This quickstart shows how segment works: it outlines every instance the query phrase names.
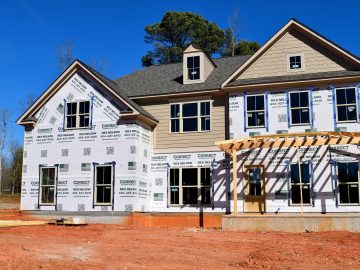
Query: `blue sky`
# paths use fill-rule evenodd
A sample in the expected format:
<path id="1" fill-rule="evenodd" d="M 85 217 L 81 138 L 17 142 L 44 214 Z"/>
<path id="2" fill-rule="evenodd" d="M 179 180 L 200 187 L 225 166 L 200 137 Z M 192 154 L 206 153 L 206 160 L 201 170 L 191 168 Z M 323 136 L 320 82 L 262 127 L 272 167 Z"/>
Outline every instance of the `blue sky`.
<path id="1" fill-rule="evenodd" d="M 28 94 L 40 95 L 59 74 L 56 63 L 56 48 L 67 39 L 72 39 L 75 57 L 87 62 L 92 58 L 105 57 L 108 62 L 106 76 L 115 78 L 141 68 L 141 58 L 151 47 L 143 42 L 145 25 L 158 22 L 166 11 L 191 11 L 199 14 L 223 28 L 227 27 L 228 16 L 238 9 L 241 17 L 241 39 L 253 40 L 262 44 L 293 17 L 299 20 L 356 55 L 360 55 L 360 35 L 359 20 L 356 12 L 360 7 L 360 1 L 274 1 L 197 0 L 172 0 L 92 1 L 60 0 L 56 1 L 40 0 L 2 0 L 0 7 L 0 69 L 1 79 L 0 90 L 2 94 L 0 101 L 0 108 L 8 108 L 14 110 L 14 121 L 20 114 L 19 101 Z M 23 136 L 23 127 L 14 126 L 14 138 L 22 144 Z"/>

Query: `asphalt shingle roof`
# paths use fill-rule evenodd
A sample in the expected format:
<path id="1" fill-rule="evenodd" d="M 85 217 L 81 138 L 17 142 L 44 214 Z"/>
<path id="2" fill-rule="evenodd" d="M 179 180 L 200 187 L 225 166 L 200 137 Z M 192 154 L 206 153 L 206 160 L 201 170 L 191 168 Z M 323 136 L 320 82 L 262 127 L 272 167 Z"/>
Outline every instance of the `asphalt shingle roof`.
<path id="1" fill-rule="evenodd" d="M 79 62 L 92 72 L 94 76 L 95 76 L 100 80 L 106 85 L 119 94 L 123 99 L 124 100 L 134 108 L 141 114 L 152 120 L 156 122 L 160 122 L 158 120 L 143 108 L 132 100 L 126 95 L 122 89 L 120 89 L 118 85 L 113 81 L 112 81 L 104 76 L 103 75 L 84 63 L 78 60 L 77 61 Z"/>
<path id="2" fill-rule="evenodd" d="M 139 97 L 143 96 L 167 94 L 188 92 L 205 90 L 220 89 L 221 84 L 247 60 L 252 56 L 247 55 L 245 56 L 238 56 L 212 59 L 216 65 L 216 67 L 211 73 L 204 83 L 187 84 L 183 84 L 183 63 L 168 64 L 152 66 L 119 78 L 114 80 L 118 87 L 129 97 Z"/>

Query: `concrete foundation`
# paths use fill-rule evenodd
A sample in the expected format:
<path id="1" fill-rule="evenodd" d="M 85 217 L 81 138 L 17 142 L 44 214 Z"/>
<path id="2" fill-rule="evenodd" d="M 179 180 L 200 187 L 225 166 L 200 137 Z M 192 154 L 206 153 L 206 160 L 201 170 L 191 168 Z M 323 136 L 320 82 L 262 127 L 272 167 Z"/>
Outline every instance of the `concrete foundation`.
<path id="1" fill-rule="evenodd" d="M 312 232 L 329 231 L 343 231 L 360 232 L 360 213 L 348 214 L 295 214 L 263 214 L 265 215 L 257 214 L 239 214 L 238 216 L 228 215 L 224 215 L 222 218 L 222 229 L 225 230 L 248 231 L 270 231 L 293 232 L 303 232 L 308 231 Z"/>
<path id="2" fill-rule="evenodd" d="M 221 222 L 223 213 L 145 213 L 137 212 L 133 213 L 125 212 L 96 212 L 75 212 L 59 211 L 55 212 L 51 211 L 22 211 L 22 213 L 36 217 L 38 219 L 45 220 L 49 220 L 61 218 L 78 217 L 83 217 L 86 223 L 116 224 L 149 227 L 193 227 L 216 228 L 221 228 Z"/>

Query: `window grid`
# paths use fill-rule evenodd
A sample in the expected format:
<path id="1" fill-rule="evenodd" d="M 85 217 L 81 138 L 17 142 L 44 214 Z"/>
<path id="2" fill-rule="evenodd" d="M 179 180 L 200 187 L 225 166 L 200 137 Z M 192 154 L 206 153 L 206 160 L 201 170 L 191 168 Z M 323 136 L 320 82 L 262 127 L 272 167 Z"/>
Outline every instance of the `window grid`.
<path id="1" fill-rule="evenodd" d="M 94 200 L 94 204 L 97 205 L 108 205 L 106 206 L 112 205 L 113 193 L 113 166 L 111 165 L 96 165 L 95 168 L 96 172 L 95 173 L 95 180 L 94 178 L 95 187 L 94 196 L 95 196 Z M 111 171 L 110 176 L 110 183 L 105 183 L 105 169 L 109 167 Z M 106 189 L 110 189 L 110 197 L 109 202 L 104 202 L 105 200 L 105 190 L 108 190 Z M 103 191 L 103 202 L 99 202 L 98 193 L 98 189 L 102 189 Z M 98 183 L 98 169 L 99 169 L 102 168 L 102 183 Z"/>
<path id="2" fill-rule="evenodd" d="M 345 162 L 341 163 L 338 163 L 337 167 L 338 189 L 338 200 L 340 205 L 359 205 L 360 201 L 359 200 L 360 195 L 359 192 L 360 192 L 359 187 L 360 183 L 358 175 L 358 166 L 359 166 L 358 162 Z M 357 181 L 348 181 L 350 180 L 349 165 L 354 165 L 356 168 L 356 177 Z M 346 166 L 346 175 L 341 175 L 340 172 L 339 167 L 341 166 Z M 355 193 L 350 194 L 352 189 L 356 188 Z M 341 198 L 343 197 L 343 194 L 345 198 Z M 353 197 L 355 194 L 355 198 Z M 347 202 L 343 201 L 347 200 Z"/>
<path id="3" fill-rule="evenodd" d="M 289 69 L 291 70 L 295 70 L 302 69 L 302 60 L 301 62 L 302 58 L 301 55 L 292 55 L 294 56 L 289 56 Z"/>
<path id="4" fill-rule="evenodd" d="M 310 108 L 309 91 L 297 91 L 295 92 L 291 92 L 289 93 L 290 97 L 290 121 L 291 125 L 308 125 L 311 123 L 310 116 Z M 306 93 L 307 95 L 307 106 L 301 106 L 301 93 Z M 294 115 L 299 112 L 299 121 L 298 123 L 294 123 Z M 298 100 L 298 106 L 292 106 L 293 101 L 296 97 Z M 305 114 L 307 111 L 307 116 L 301 115 L 304 111 L 305 109 Z"/>
<path id="5" fill-rule="evenodd" d="M 43 167 L 39 170 L 41 170 L 40 189 L 40 204 L 43 205 L 55 205 L 56 203 L 55 199 L 56 193 L 55 195 L 56 189 L 56 167 Z"/>
<path id="6" fill-rule="evenodd" d="M 200 56 L 189 56 L 191 57 L 187 57 L 187 62 L 188 76 L 188 80 L 199 80 L 200 78 Z"/>
<path id="7" fill-rule="evenodd" d="M 66 113 L 65 118 L 66 120 L 65 129 L 86 128 L 90 128 L 90 101 L 77 101 L 75 102 L 70 102 L 66 103 Z"/>
<path id="8" fill-rule="evenodd" d="M 336 109 L 336 118 L 337 122 L 345 123 L 348 122 L 357 122 L 358 120 L 357 113 L 358 109 L 357 107 L 356 88 L 352 87 L 348 87 L 350 88 L 337 88 L 335 89 Z M 345 111 L 346 119 L 341 119 L 340 113 L 341 111 Z M 352 95 L 354 99 L 352 101 L 349 97 L 352 91 L 353 93 Z M 344 93 L 342 100 L 340 98 L 341 92 Z"/>
<path id="9" fill-rule="evenodd" d="M 247 103 L 246 110 L 246 127 L 249 128 L 256 128 L 265 127 L 265 95 L 263 94 L 260 94 L 256 95 L 247 95 L 246 98 L 246 105 Z M 249 101 L 250 98 L 255 97 L 255 102 L 254 109 L 250 109 L 249 111 L 249 105 L 248 107 Z M 249 122 L 249 118 L 252 117 L 252 114 L 256 114 L 255 119 L 257 123 L 258 124 L 253 125 L 250 125 Z M 258 98 L 261 97 L 263 98 L 263 104 L 262 109 L 260 105 L 258 106 L 257 102 L 259 101 Z M 262 124 L 259 124 L 260 122 L 261 116 L 263 117 Z"/>
<path id="10" fill-rule="evenodd" d="M 211 101 L 199 101 L 197 102 L 192 102 L 174 103 L 170 104 L 170 114 L 169 129 L 170 133 L 178 133 L 201 132 L 206 132 L 211 131 Z M 191 104 L 197 104 L 197 116 L 183 116 L 183 109 L 184 105 L 188 105 Z M 184 119 L 196 119 L 197 130 L 184 131 Z M 205 113 L 202 112 L 205 111 Z"/>
<path id="11" fill-rule="evenodd" d="M 206 167 L 192 168 L 170 168 L 170 175 L 168 180 L 169 194 L 168 201 L 169 205 L 174 206 L 185 206 L 183 205 L 192 206 L 198 206 L 200 205 L 207 206 L 211 204 L 212 191 L 211 190 L 211 169 Z M 183 185 L 183 170 L 187 169 L 197 169 L 197 185 Z M 191 188 L 196 188 L 197 193 L 196 203 L 191 204 L 187 203 L 183 203 L 184 199 L 184 189 L 189 189 Z M 202 182 L 203 178 L 201 177 L 205 176 L 204 181 L 206 178 L 206 174 L 209 173 L 210 177 L 208 183 Z M 206 199 L 206 192 L 209 197 L 208 202 L 204 202 Z"/>
<path id="12" fill-rule="evenodd" d="M 312 201 L 311 192 L 311 183 L 310 164 L 306 163 L 301 163 L 300 165 L 301 175 L 302 181 L 296 182 L 292 177 L 294 168 L 298 171 L 298 165 L 297 163 L 293 163 L 292 165 L 291 163 L 291 170 L 290 174 L 291 174 L 290 180 L 291 200 L 291 205 L 297 206 L 302 204 L 303 205 L 311 205 Z M 294 202 L 295 190 L 299 192 L 299 202 Z M 307 168 L 307 174 L 304 174 L 303 168 Z M 302 190 L 302 202 L 301 199 L 300 190 Z M 308 192 L 308 196 L 306 192 L 306 190 Z M 299 176 L 300 178 L 300 174 L 298 172 Z"/>

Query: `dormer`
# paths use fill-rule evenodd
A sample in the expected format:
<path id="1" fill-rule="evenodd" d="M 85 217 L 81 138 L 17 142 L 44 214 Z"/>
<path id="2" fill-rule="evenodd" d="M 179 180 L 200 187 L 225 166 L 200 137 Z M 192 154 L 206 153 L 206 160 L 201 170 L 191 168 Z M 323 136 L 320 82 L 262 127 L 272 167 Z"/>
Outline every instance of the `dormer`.
<path id="1" fill-rule="evenodd" d="M 203 83 L 214 69 L 216 67 L 212 60 L 206 54 L 203 49 L 196 44 L 192 43 L 184 50 L 183 55 L 183 84 Z"/>

